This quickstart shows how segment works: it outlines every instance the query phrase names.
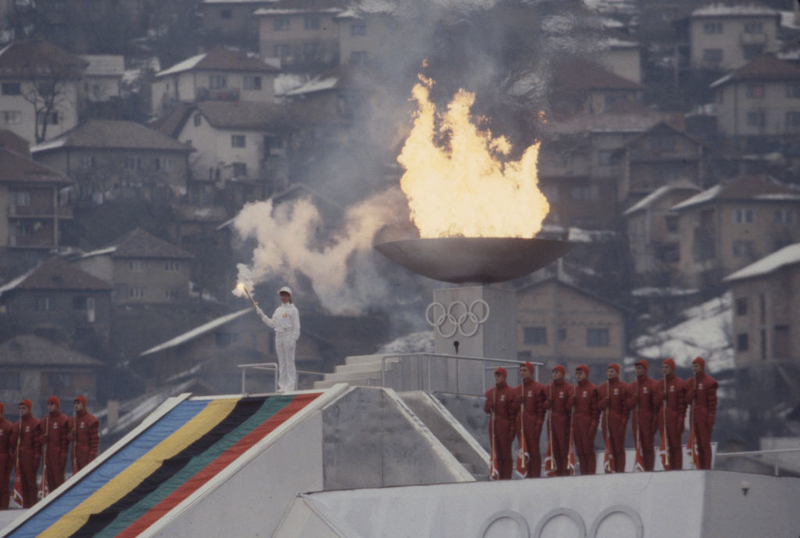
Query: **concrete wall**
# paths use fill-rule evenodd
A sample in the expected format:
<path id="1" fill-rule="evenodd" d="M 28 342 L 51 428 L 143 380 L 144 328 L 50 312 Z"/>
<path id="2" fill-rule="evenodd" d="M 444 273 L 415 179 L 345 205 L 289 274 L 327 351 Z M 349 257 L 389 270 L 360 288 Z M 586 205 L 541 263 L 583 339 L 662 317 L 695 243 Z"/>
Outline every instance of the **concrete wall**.
<path id="1" fill-rule="evenodd" d="M 748 97 L 748 82 L 736 82 L 725 84 L 716 88 L 715 96 L 717 116 L 717 126 L 720 134 L 731 137 L 754 136 L 772 136 L 800 133 L 800 128 L 786 124 L 787 113 L 800 113 L 800 98 L 787 96 L 787 85 L 798 82 L 788 78 L 784 80 L 768 80 L 756 81 L 763 89 L 762 97 Z M 749 124 L 747 116 L 751 113 L 764 113 L 763 125 Z"/>

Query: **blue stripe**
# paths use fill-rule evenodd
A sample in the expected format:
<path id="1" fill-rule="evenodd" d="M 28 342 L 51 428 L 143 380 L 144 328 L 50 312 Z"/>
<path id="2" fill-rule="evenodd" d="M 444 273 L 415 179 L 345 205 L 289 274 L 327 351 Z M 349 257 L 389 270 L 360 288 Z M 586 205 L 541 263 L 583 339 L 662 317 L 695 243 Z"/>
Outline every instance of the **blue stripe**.
<path id="1" fill-rule="evenodd" d="M 108 459 L 64 493 L 59 492 L 58 498 L 29 519 L 6 538 L 35 538 L 84 501 L 137 460 L 174 433 L 198 414 L 207 406 L 210 400 L 184 400 L 158 421 Z M 132 489 L 136 485 L 131 483 Z"/>

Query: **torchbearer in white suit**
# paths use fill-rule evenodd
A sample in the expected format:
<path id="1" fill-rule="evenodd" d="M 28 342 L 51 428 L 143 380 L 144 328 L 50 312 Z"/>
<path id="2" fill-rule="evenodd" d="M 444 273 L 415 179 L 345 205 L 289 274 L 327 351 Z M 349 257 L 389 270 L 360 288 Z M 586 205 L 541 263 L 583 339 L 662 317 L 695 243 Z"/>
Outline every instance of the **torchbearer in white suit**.
<path id="1" fill-rule="evenodd" d="M 271 318 L 269 317 L 254 303 L 257 314 L 266 325 L 275 330 L 276 350 L 279 362 L 279 377 L 278 382 L 279 392 L 287 392 L 296 390 L 296 380 L 295 357 L 296 343 L 300 333 L 300 323 L 298 310 L 292 302 L 292 291 L 288 286 L 284 286 L 278 292 L 282 303 L 276 310 Z"/>

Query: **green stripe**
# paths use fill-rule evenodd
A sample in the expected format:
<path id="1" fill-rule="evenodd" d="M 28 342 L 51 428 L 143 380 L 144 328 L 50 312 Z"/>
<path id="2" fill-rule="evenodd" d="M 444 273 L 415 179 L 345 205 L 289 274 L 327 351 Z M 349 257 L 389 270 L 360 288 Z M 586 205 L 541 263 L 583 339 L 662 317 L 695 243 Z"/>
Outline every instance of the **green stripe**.
<path id="1" fill-rule="evenodd" d="M 113 523 L 107 526 L 104 530 L 95 536 L 99 538 L 109 538 L 115 536 L 141 517 L 178 488 L 253 430 L 273 416 L 291 402 L 293 395 L 269 397 L 260 409 L 244 423 L 213 445 L 203 453 L 193 457 L 185 467 L 136 504 L 119 514 Z"/>

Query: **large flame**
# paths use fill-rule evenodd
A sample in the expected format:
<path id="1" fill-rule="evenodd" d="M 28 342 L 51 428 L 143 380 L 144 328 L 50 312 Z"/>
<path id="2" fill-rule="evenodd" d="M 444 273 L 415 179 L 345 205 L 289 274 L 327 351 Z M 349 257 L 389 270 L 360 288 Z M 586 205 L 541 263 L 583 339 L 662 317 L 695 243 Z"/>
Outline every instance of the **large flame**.
<path id="1" fill-rule="evenodd" d="M 528 147 L 519 161 L 502 162 L 501 158 L 508 155 L 512 148 L 506 137 L 493 138 L 490 131 L 481 131 L 471 121 L 469 113 L 476 96 L 462 89 L 454 96 L 445 113 L 438 117 L 429 96 L 433 81 L 419 74 L 420 82 L 413 87 L 412 94 L 418 106 L 413 128 L 397 161 L 407 170 L 401 180 L 401 187 L 408 198 L 412 219 L 423 238 L 455 236 L 476 237 L 533 237 L 541 228 L 541 224 L 549 210 L 549 203 L 538 187 L 537 165 L 539 144 Z M 447 144 L 437 144 L 435 140 L 446 140 Z"/>

